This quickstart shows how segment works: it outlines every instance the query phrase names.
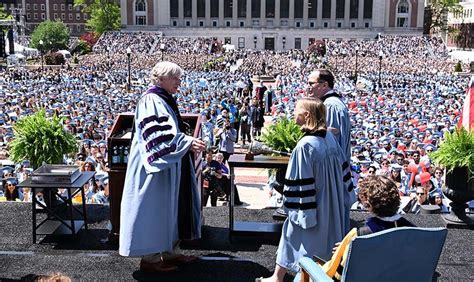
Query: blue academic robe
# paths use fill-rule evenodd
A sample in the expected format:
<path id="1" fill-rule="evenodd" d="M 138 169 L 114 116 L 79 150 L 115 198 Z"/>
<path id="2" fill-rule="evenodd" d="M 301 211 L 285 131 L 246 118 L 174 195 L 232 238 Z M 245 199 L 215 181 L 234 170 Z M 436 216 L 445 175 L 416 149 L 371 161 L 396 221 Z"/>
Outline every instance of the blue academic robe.
<path id="1" fill-rule="evenodd" d="M 329 260 L 334 243 L 341 241 L 345 234 L 345 217 L 343 172 L 342 165 L 345 161 L 344 155 L 333 134 L 328 132 L 319 136 L 306 135 L 299 141 L 290 158 L 285 178 L 284 195 L 284 207 L 289 215 L 284 224 L 278 249 L 276 263 L 285 268 L 295 272 L 299 270 L 298 262 L 300 258 L 316 255 Z"/>
<path id="2" fill-rule="evenodd" d="M 132 140 L 124 186 L 121 208 L 119 254 L 125 256 L 139 256 L 168 251 L 172 251 L 174 242 L 178 241 L 178 201 L 180 186 L 180 175 L 183 156 L 189 151 L 193 138 L 179 131 L 177 118 L 170 106 L 161 98 L 157 95 L 144 95 L 139 101 L 135 115 L 135 133 Z M 197 225 L 193 227 L 196 235 L 200 238 L 200 219 L 196 218 Z M 193 198 L 198 202 L 194 205 L 199 208 L 200 198 L 193 189 Z M 199 211 L 193 210 L 193 218 L 200 216 Z M 192 181 L 195 181 L 195 176 L 191 175 Z"/>
<path id="3" fill-rule="evenodd" d="M 345 171 L 344 175 L 345 189 L 344 187 L 345 198 L 346 216 L 345 231 L 347 234 L 350 230 L 350 221 L 349 214 L 351 206 L 356 202 L 356 196 L 353 187 L 352 179 L 350 178 L 351 148 L 350 140 L 351 138 L 351 128 L 348 108 L 339 96 L 332 91 L 330 91 L 323 96 L 323 102 L 326 107 L 326 121 L 327 127 L 335 128 L 340 131 L 335 136 L 341 148 L 345 158 L 345 163 L 344 167 Z"/>

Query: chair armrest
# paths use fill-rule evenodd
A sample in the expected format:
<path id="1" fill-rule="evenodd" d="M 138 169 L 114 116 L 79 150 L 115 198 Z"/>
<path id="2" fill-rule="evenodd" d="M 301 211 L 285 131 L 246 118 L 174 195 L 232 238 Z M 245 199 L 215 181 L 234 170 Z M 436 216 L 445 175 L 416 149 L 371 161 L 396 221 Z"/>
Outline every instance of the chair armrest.
<path id="1" fill-rule="evenodd" d="M 305 257 L 299 260 L 299 264 L 301 268 L 301 271 L 303 271 L 309 274 L 310 278 L 314 281 L 332 282 L 333 280 L 329 278 L 319 265 L 316 263 L 310 258 Z"/>

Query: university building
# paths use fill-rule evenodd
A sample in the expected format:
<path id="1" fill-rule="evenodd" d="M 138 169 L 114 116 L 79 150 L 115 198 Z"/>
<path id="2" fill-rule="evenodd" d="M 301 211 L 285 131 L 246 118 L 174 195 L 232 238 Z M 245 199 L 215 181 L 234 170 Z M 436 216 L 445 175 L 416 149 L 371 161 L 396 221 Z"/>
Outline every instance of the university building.
<path id="1" fill-rule="evenodd" d="M 474 0 L 460 0 L 459 4 L 461 5 L 462 9 L 460 12 L 455 14 L 451 13 L 448 14 L 448 25 L 454 29 L 456 33 L 448 35 L 447 43 L 448 47 L 458 48 L 463 49 L 474 49 Z"/>
<path id="2" fill-rule="evenodd" d="M 72 35 L 78 35 L 83 33 L 86 31 L 85 24 L 88 15 L 82 12 L 80 7 L 74 7 L 74 0 L 1 0 L 0 3 L 3 4 L 4 10 L 7 14 L 15 15 L 17 22 L 17 32 L 21 33 L 21 27 L 24 26 L 25 30 L 24 29 L 25 34 L 31 33 L 37 25 L 46 20 L 60 20 L 68 26 Z"/>
<path id="3" fill-rule="evenodd" d="M 421 35 L 423 31 L 424 11 L 424 0 L 419 0 L 120 0 L 122 25 L 127 30 L 151 30 L 162 31 L 165 36 L 192 36 L 215 37 L 238 48 L 279 50 L 292 48 L 305 49 L 312 40 L 325 38 L 334 39 L 374 39 L 378 34 L 409 35 Z"/>

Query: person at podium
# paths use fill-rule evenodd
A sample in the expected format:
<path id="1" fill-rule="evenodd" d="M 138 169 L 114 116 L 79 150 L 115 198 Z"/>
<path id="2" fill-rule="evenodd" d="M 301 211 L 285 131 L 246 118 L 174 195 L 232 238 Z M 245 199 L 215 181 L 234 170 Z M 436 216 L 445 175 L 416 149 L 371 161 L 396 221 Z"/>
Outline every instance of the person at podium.
<path id="1" fill-rule="evenodd" d="M 151 71 L 151 87 L 142 95 L 137 103 L 134 126 L 121 206 L 119 249 L 120 255 L 141 257 L 140 270 L 152 272 L 167 272 L 177 270 L 177 266 L 195 261 L 196 257 L 179 255 L 175 251 L 181 239 L 200 239 L 201 219 L 201 202 L 193 166 L 193 152 L 201 153 L 207 147 L 204 141 L 185 134 L 186 128 L 175 100 L 172 94 L 176 93 L 181 82 L 182 68 L 172 62 L 159 62 Z"/>

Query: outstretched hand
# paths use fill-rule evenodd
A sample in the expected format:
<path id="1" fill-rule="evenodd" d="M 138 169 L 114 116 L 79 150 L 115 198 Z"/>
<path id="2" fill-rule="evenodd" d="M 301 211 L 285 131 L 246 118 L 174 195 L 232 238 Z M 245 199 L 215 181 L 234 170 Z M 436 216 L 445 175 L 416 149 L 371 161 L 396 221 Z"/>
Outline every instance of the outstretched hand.
<path id="1" fill-rule="evenodd" d="M 206 148 L 206 143 L 200 139 L 194 138 L 191 146 L 190 150 L 196 153 L 200 153 L 204 151 Z"/>

